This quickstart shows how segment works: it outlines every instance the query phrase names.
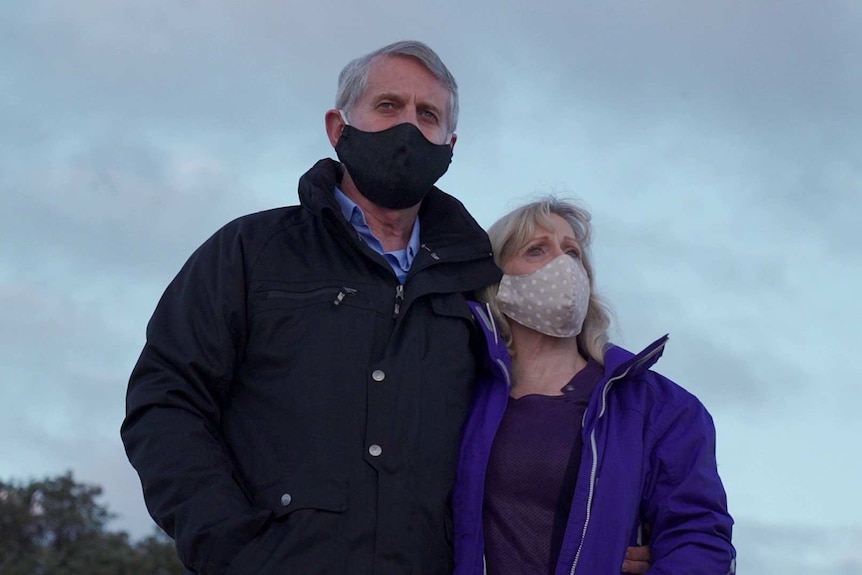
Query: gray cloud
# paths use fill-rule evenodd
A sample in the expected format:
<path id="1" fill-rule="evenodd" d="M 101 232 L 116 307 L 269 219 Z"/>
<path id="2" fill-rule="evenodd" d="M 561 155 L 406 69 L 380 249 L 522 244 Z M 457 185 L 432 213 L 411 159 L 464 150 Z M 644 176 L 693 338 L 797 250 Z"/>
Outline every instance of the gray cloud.
<path id="1" fill-rule="evenodd" d="M 138 275 L 159 271 L 161 262 L 167 258 L 174 273 L 184 257 L 176 253 L 180 247 L 188 253 L 219 225 L 236 216 L 232 203 L 243 192 L 234 175 L 211 158 L 170 154 L 153 146 L 117 138 L 66 154 L 53 150 L 58 157 L 45 159 L 43 164 L 18 171 L 0 203 L 0 221 L 9 234 L 38 249 L 42 257 L 27 264 L 29 268 L 48 266 L 76 266 L 79 272 L 99 275 L 124 273 Z M 17 254 L 7 252 L 13 262 Z M 8 244 L 2 251 L 12 250 Z"/>
<path id="2" fill-rule="evenodd" d="M 738 569 L 740 573 L 756 573 L 762 575 L 793 573 L 803 573 L 815 575 L 853 575 L 862 574 L 862 562 L 858 555 L 858 546 L 862 538 L 862 528 L 858 524 L 838 527 L 823 527 L 808 525 L 791 526 L 741 519 L 734 528 L 735 539 L 746 542 L 741 547 L 738 543 Z"/>
<path id="3" fill-rule="evenodd" d="M 0 4 L 0 289 L 0 373 L 8 399 L 0 409 L 0 432 L 17 439 L 0 447 L 0 475 L 58 473 L 72 466 L 80 478 L 101 483 L 124 528 L 149 531 L 134 473 L 124 459 L 117 435 L 125 381 L 142 343 L 144 326 L 161 291 L 191 251 L 221 224 L 244 213 L 295 201 L 296 178 L 315 160 L 332 152 L 322 133 L 322 116 L 333 100 L 336 74 L 348 59 L 393 40 L 415 36 L 436 48 L 460 80 L 463 110 L 454 165 L 443 181 L 487 225 L 531 191 L 564 189 L 586 198 L 595 215 L 597 267 L 601 285 L 619 314 L 623 344 L 636 348 L 669 330 L 672 340 L 658 368 L 698 395 L 722 421 L 807 410 L 813 403 L 825 419 L 849 417 L 861 394 L 850 348 L 860 335 L 856 296 L 862 290 L 859 215 L 862 192 L 862 35 L 862 7 L 856 2 L 683 2 L 546 3 L 517 5 L 455 2 L 352 3 L 330 0 L 312 3 L 101 2 Z M 741 520 L 738 531 L 742 572 L 859 573 L 846 531 L 790 527 Z M 724 459 L 740 457 L 731 444 Z M 858 526 L 845 530 L 859 541 Z"/>

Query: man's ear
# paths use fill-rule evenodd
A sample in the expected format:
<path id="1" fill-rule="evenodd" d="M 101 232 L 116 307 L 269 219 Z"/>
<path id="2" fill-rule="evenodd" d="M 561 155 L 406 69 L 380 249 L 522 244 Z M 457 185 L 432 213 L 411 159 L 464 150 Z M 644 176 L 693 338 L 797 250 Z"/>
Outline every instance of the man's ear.
<path id="1" fill-rule="evenodd" d="M 331 109 L 325 113 L 325 128 L 330 142 L 334 149 L 340 137 L 345 124 L 338 109 Z"/>
<path id="2" fill-rule="evenodd" d="M 454 150 L 455 145 L 457 138 L 457 134 L 453 133 L 451 136 L 449 144 L 451 149 Z"/>

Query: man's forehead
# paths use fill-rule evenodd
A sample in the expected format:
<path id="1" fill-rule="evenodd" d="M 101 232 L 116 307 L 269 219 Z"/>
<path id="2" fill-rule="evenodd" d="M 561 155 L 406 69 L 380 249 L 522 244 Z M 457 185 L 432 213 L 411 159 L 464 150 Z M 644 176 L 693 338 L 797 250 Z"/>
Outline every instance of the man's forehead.
<path id="1" fill-rule="evenodd" d="M 370 63 L 370 69 L 373 70 L 377 69 L 382 70 L 406 65 L 413 66 L 417 66 L 431 74 L 425 63 L 418 58 L 413 56 L 398 54 L 379 54 L 372 59 Z"/>
<path id="2" fill-rule="evenodd" d="M 372 88 L 376 91 L 395 91 L 417 87 L 417 82 L 421 82 L 427 86 L 432 86 L 431 91 L 440 91 L 443 95 L 448 95 L 448 90 L 442 81 L 429 70 L 421 60 L 409 56 L 391 55 L 379 55 L 372 60 L 368 73 L 366 89 Z"/>

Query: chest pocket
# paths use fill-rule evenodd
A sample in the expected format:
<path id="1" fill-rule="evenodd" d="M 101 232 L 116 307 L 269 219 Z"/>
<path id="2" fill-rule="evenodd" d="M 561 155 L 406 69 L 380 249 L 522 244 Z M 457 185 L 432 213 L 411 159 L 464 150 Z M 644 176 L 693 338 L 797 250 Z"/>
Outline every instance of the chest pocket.
<path id="1" fill-rule="evenodd" d="M 249 315 L 253 316 L 263 312 L 279 310 L 299 310 L 322 306 L 337 308 L 342 306 L 373 310 L 371 299 L 371 285 L 352 282 L 331 282 L 257 282 L 250 290 L 249 304 L 250 306 Z"/>
<path id="2" fill-rule="evenodd" d="M 349 386 L 355 377 L 357 363 L 367 362 L 377 325 L 383 317 L 377 287 L 367 284 L 335 281 L 312 282 L 258 282 L 250 288 L 248 304 L 248 339 L 244 375 L 248 385 L 265 386 L 268 390 L 267 401 L 301 401 L 305 406 L 312 397 L 323 403 L 337 399 L 344 386 Z"/>

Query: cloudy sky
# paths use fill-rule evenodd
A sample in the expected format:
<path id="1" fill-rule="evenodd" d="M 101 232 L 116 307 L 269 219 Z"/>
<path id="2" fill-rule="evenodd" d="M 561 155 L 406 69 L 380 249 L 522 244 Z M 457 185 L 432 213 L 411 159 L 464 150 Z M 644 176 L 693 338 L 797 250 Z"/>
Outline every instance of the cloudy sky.
<path id="1" fill-rule="evenodd" d="M 162 291 L 194 248 L 224 223 L 242 214 L 296 202 L 296 180 L 318 158 L 334 155 L 324 134 L 323 113 L 332 106 L 337 74 L 347 60 L 395 40 L 422 39 L 438 51 L 460 83 L 462 112 L 453 166 L 439 185 L 462 200 L 484 226 L 536 193 L 555 192 L 580 198 L 594 213 L 598 283 L 619 317 L 616 341 L 635 349 L 668 332 L 672 341 L 657 368 L 699 396 L 714 415 L 718 431 L 718 459 L 736 526 L 741 572 L 765 575 L 802 571 L 814 575 L 862 573 L 861 437 L 862 367 L 853 361 L 862 337 L 862 214 L 862 3 L 857 0 L 606 0 L 382 2 L 187 1 L 14 0 L 0 3 L 0 329 L 0 479 L 30 479 L 72 470 L 78 480 L 102 485 L 118 527 L 138 536 L 151 530 L 135 473 L 127 463 L 118 435 L 127 378 L 143 343 L 145 325 Z"/>

